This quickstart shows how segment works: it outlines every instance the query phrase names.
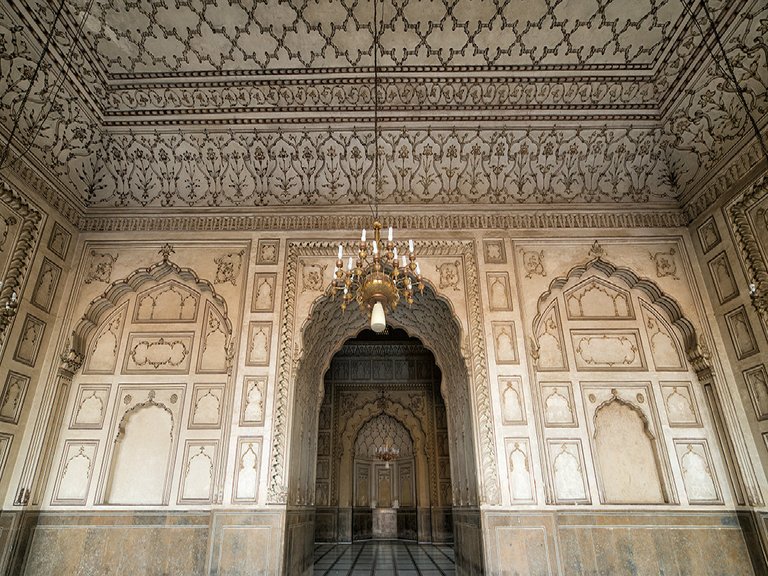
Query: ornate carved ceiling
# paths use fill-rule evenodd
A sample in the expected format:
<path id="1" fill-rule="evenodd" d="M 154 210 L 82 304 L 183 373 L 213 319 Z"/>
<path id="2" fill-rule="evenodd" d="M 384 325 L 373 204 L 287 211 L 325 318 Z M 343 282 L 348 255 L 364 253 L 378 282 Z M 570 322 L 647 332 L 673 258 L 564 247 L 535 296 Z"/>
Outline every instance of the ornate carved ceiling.
<path id="1" fill-rule="evenodd" d="M 677 205 L 693 195 L 748 131 L 745 114 L 705 53 L 700 32 L 679 0 L 384 0 L 380 5 L 382 23 L 380 93 L 382 129 L 379 145 L 383 161 L 383 204 L 459 204 L 546 205 L 554 203 Z M 123 206 L 172 209 L 194 207 L 234 208 L 367 204 L 372 170 L 372 5 L 370 0 L 264 1 L 252 0 L 166 1 L 78 0 L 67 3 L 50 52 L 33 86 L 17 132 L 19 149 L 34 137 L 30 158 L 54 185 L 91 213 Z M 52 28 L 57 2 L 8 0 L 0 11 L 0 125 L 8 130 L 23 101 L 47 32 Z M 753 110 L 761 117 L 768 113 L 767 7 L 764 0 L 708 0 Z M 82 25 L 81 44 L 69 51 L 77 26 Z M 67 78 L 55 99 L 57 78 Z"/>

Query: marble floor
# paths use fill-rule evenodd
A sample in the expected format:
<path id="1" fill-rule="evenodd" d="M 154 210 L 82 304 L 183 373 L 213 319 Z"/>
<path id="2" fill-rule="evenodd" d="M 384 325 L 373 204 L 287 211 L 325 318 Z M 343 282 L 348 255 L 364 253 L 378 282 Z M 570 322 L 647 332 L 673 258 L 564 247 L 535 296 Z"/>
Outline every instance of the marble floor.
<path id="1" fill-rule="evenodd" d="M 455 576 L 455 560 L 453 547 L 449 545 L 438 545 L 418 544 L 414 542 L 392 541 L 368 541 L 349 544 L 317 544 L 315 548 L 314 576 L 360 576 L 364 575 L 421 576 Z"/>

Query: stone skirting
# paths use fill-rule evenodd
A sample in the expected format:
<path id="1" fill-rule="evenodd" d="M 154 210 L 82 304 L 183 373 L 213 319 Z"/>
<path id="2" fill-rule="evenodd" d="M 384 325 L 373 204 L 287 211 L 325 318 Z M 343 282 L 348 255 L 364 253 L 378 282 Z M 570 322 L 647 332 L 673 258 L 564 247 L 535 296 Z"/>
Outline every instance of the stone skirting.
<path id="1" fill-rule="evenodd" d="M 6 562 L 2 573 L 27 576 L 113 573 L 155 576 L 282 574 L 311 574 L 315 512 L 310 508 L 243 511 L 183 512 L 170 513 L 139 511 L 93 513 L 53 512 L 32 513 L 0 512 L 0 553 Z M 474 509 L 453 509 L 453 517 L 458 574 L 586 575 L 591 574 L 721 574 L 760 575 L 768 573 L 759 542 L 766 528 L 767 516 L 758 513 L 640 511 L 636 512 L 554 511 L 481 511 Z"/>
<path id="2" fill-rule="evenodd" d="M 513 574 L 545 575 L 638 574 L 696 575 L 719 574 L 766 575 L 766 567 L 754 534 L 743 530 L 746 520 L 741 513 L 691 513 L 655 512 L 646 510 L 641 512 L 621 512 L 609 513 L 567 511 L 551 512 L 486 512 L 482 514 L 488 575 Z"/>

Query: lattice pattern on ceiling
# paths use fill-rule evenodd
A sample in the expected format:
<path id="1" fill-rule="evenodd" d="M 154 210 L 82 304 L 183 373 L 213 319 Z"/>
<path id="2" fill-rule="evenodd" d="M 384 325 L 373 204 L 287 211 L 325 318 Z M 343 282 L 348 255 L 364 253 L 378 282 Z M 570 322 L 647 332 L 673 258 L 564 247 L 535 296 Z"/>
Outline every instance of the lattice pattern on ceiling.
<path id="1" fill-rule="evenodd" d="M 196 71 L 251 70 L 364 66 L 372 65 L 372 3 L 368 0 L 269 1 L 259 0 L 168 2 L 136 2 L 118 0 L 109 2 L 95 2 L 86 22 L 87 34 L 104 70 L 113 75 L 188 73 Z M 678 0 L 516 0 L 505 2 L 490 0 L 390 0 L 381 5 L 383 65 L 408 66 L 617 66 L 625 69 L 651 65 L 672 37 L 683 8 Z M 87 0 L 78 0 L 71 9 L 75 18 L 81 17 Z"/>

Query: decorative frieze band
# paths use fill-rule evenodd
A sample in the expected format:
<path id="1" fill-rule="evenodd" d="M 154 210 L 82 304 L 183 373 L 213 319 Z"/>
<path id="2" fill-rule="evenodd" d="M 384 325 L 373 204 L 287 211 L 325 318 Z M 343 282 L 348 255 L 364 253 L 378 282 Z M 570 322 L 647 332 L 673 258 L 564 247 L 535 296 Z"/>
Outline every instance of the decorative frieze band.
<path id="1" fill-rule="evenodd" d="M 675 208 L 671 206 L 663 211 L 623 211 L 571 212 L 567 211 L 504 213 L 459 213 L 459 208 L 454 214 L 413 214 L 392 216 L 393 226 L 398 228 L 434 230 L 500 229 L 597 228 L 674 228 L 688 225 L 685 216 Z M 351 216 L 314 214 L 298 215 L 202 215 L 164 216 L 153 215 L 129 217 L 96 215 L 82 218 L 78 224 L 82 232 L 157 232 L 174 231 L 187 232 L 270 230 L 293 231 L 347 229 L 359 229 L 368 224 L 370 219 L 367 215 Z"/>

